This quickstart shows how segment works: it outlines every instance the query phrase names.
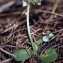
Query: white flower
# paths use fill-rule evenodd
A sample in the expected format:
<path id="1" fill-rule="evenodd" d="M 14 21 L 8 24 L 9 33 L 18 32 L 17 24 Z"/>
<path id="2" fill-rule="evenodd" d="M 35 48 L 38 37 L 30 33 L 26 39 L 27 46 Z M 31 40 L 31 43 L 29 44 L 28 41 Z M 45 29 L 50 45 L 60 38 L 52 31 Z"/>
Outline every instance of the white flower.
<path id="1" fill-rule="evenodd" d="M 23 4 L 22 5 L 23 7 L 27 6 L 27 2 L 26 4 L 25 0 L 22 0 Z M 41 0 L 39 0 L 39 3 L 38 1 L 37 5 L 41 5 Z"/>
<path id="2" fill-rule="evenodd" d="M 27 6 L 27 3 L 23 0 L 22 0 L 23 4 L 22 5 L 23 7 Z"/>

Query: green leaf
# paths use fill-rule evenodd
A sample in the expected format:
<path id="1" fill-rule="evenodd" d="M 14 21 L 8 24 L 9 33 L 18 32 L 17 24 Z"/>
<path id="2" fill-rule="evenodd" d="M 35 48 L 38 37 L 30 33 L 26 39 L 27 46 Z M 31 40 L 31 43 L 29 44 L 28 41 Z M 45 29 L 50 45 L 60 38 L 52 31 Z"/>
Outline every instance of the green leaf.
<path id="1" fill-rule="evenodd" d="M 49 38 L 51 38 L 55 36 L 53 35 L 55 34 L 51 33 L 49 34 Z"/>
<path id="2" fill-rule="evenodd" d="M 35 54 L 33 51 L 33 54 L 37 55 L 37 54 L 39 47 L 37 44 L 38 43 L 33 42 L 35 49 Z M 28 42 L 29 45 L 32 45 L 30 44 L 32 43 Z"/>
<path id="3" fill-rule="evenodd" d="M 27 42 L 28 45 L 33 45 L 29 42 Z"/>
<path id="4" fill-rule="evenodd" d="M 49 63 L 53 62 L 57 59 L 58 55 L 56 52 L 56 49 L 51 48 L 47 50 L 46 49 L 45 54 L 40 54 L 40 57 L 39 57 L 41 61 L 46 62 L 44 63 Z"/>
<path id="5" fill-rule="evenodd" d="M 16 61 L 24 61 L 29 58 L 30 58 L 32 54 L 31 53 L 29 49 L 20 49 L 22 50 L 18 50 L 13 53 L 16 57 L 15 58 Z"/>
<path id="6" fill-rule="evenodd" d="M 43 38 L 42 38 L 44 42 L 48 42 L 49 41 L 49 37 L 47 36 L 43 36 Z"/>
<path id="7" fill-rule="evenodd" d="M 36 42 L 38 46 L 42 43 L 43 43 L 42 38 L 41 38 L 36 41 Z"/>
<path id="8" fill-rule="evenodd" d="M 38 50 L 39 46 L 34 42 L 33 43 L 35 47 L 35 55 L 37 55 Z"/>
<path id="9" fill-rule="evenodd" d="M 24 14 L 27 15 L 27 10 L 26 11 L 25 9 Z"/>
<path id="10" fill-rule="evenodd" d="M 36 52 L 37 53 L 39 47 L 37 43 L 33 42 Z M 30 42 L 26 42 L 30 45 L 32 44 Z"/>

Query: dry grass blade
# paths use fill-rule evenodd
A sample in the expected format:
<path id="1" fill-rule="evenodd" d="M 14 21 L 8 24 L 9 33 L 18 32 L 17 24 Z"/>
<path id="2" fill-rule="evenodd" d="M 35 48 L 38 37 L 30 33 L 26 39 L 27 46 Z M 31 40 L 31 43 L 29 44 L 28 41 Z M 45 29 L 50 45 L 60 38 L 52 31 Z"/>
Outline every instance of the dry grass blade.
<path id="1" fill-rule="evenodd" d="M 52 12 L 52 13 L 56 13 L 55 12 L 60 1 L 61 0 L 56 0 L 56 2 L 53 7 Z M 53 15 L 50 16 L 52 17 L 48 18 L 52 20 L 53 19 Z"/>

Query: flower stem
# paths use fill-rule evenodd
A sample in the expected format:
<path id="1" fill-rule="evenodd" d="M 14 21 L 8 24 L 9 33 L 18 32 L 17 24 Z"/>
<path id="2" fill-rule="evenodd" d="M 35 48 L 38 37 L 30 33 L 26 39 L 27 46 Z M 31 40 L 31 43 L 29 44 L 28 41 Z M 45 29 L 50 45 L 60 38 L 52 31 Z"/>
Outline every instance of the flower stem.
<path id="1" fill-rule="evenodd" d="M 35 54 L 36 54 L 35 43 L 34 45 L 33 41 L 30 30 L 29 21 L 29 16 L 30 4 L 28 2 L 27 11 L 27 26 L 29 38 L 32 45 L 32 46 L 34 53 Z"/>

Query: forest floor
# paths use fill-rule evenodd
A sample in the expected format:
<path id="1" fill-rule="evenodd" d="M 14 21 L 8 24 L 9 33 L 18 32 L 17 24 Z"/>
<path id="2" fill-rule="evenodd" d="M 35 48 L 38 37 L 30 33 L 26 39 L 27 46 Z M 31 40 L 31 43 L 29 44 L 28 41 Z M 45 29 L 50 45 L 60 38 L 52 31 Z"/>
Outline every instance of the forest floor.
<path id="1" fill-rule="evenodd" d="M 41 3 L 43 4 L 39 6 L 37 5 L 32 5 L 31 3 L 30 14 L 30 27 L 32 36 L 34 41 L 35 41 L 43 37 L 42 33 L 46 31 L 47 30 L 48 30 L 55 34 L 57 36 L 53 39 L 51 40 L 53 41 L 48 42 L 46 45 L 42 44 L 40 45 L 39 52 L 43 51 L 45 48 L 46 50 L 48 45 L 49 47 L 47 48 L 51 48 L 52 47 L 56 49 L 58 54 L 58 56 L 57 60 L 52 63 L 63 63 L 63 0 L 60 0 L 60 1 L 54 13 L 52 11 L 54 4 L 56 1 L 57 0 L 43 0 L 45 1 Z M 7 52 L 11 53 L 11 55 L 14 51 L 24 48 L 28 48 L 28 44 L 27 43 L 29 40 L 27 30 L 26 20 L 26 16 L 23 14 L 22 16 L 23 11 L 27 8 L 26 7 L 22 7 L 22 3 L 18 3 L 21 1 L 19 0 L 18 1 L 17 3 L 13 5 L 9 8 L 7 9 L 6 7 L 5 9 L 1 11 L 0 16 L 0 48 L 6 51 Z M 10 56 L 4 52 L 3 53 L 0 49 L 0 63 L 20 63 L 22 62 L 17 62 Z M 35 60 L 35 63 L 41 63 L 38 58 L 35 58 L 34 61 L 30 61 L 30 59 L 24 62 L 25 63 L 34 63 Z M 51 19 L 49 19 L 51 15 L 53 15 L 53 18 Z M 0 4 L 3 5 L 7 2 Z"/>

